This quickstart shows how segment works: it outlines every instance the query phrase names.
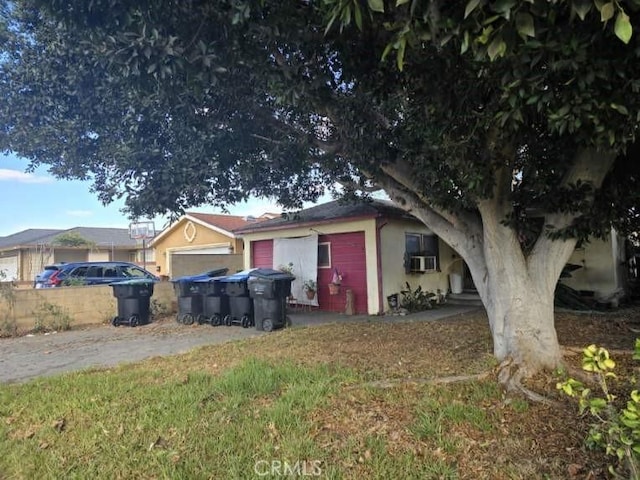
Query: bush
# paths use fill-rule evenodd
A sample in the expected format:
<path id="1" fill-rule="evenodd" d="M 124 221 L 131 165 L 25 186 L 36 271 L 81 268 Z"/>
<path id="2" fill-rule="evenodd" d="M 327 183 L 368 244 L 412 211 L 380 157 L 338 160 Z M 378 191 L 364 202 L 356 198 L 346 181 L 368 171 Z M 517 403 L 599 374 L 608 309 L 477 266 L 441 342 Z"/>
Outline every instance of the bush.
<path id="1" fill-rule="evenodd" d="M 604 449 L 607 455 L 614 456 L 618 463 L 609 467 L 610 472 L 615 476 L 621 476 L 632 479 L 640 479 L 640 392 L 636 389 L 631 391 L 625 404 L 618 401 L 611 391 L 607 380 L 617 378 L 613 371 L 616 365 L 606 349 L 591 345 L 583 350 L 582 368 L 592 375 L 600 391 L 595 393 L 581 382 L 571 378 L 557 384 L 557 388 L 569 396 L 579 398 L 579 415 L 589 414 L 594 420 L 591 426 L 586 442 L 588 447 Z M 636 339 L 633 360 L 640 360 L 640 339 Z M 637 381 L 633 377 L 630 381 L 634 386 Z"/>
<path id="2" fill-rule="evenodd" d="M 419 286 L 414 290 L 412 290 L 410 285 L 407 281 L 404 289 L 400 291 L 402 297 L 400 301 L 400 306 L 410 312 L 417 312 L 427 310 L 433 308 L 433 304 L 432 300 L 436 298 L 435 294 L 427 291 L 423 291 L 421 286 Z"/>

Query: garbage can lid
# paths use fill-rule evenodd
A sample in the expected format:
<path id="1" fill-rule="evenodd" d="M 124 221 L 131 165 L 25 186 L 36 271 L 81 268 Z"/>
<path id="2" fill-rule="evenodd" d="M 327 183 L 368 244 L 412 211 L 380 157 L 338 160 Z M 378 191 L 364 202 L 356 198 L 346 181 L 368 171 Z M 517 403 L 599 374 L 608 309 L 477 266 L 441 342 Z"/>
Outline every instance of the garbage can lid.
<path id="1" fill-rule="evenodd" d="M 228 276 L 221 277 L 219 281 L 224 282 L 232 283 L 239 282 L 246 282 L 249 277 L 250 273 L 257 269 L 247 269 L 249 270 L 244 270 Z"/>
<path id="2" fill-rule="evenodd" d="M 215 276 L 217 277 L 212 277 L 200 278 L 192 281 L 195 283 L 212 283 L 220 281 L 225 278 L 227 278 L 224 276 Z"/>
<path id="3" fill-rule="evenodd" d="M 223 269 L 214 270 L 194 275 L 190 275 L 186 276 L 178 277 L 171 280 L 172 283 L 185 283 L 198 281 L 202 280 L 206 280 L 210 278 L 216 277 L 220 275 L 224 275 L 228 270 L 227 268 L 221 268 Z"/>
<path id="4" fill-rule="evenodd" d="M 256 277 L 264 279 L 273 280 L 292 280 L 296 277 L 288 273 L 277 270 L 265 268 L 259 268 L 251 271 L 249 274 L 252 277 Z"/>

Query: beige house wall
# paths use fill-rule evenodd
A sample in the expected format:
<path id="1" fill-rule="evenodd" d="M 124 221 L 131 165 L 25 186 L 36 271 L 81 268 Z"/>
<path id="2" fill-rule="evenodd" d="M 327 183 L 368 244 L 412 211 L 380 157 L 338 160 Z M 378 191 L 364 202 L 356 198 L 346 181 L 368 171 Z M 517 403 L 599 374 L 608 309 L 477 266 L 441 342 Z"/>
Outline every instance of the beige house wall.
<path id="1" fill-rule="evenodd" d="M 247 246 L 253 241 L 281 238 L 291 238 L 308 236 L 312 234 L 326 235 L 364 231 L 367 279 L 367 310 L 369 314 L 374 315 L 379 313 L 379 298 L 377 267 L 376 242 L 376 224 L 374 219 L 366 219 L 347 222 L 338 222 L 314 226 L 312 230 L 309 226 L 294 228 L 278 231 L 261 232 L 246 234 L 243 238 Z M 244 253 L 244 269 L 250 268 L 251 262 L 251 255 L 250 248 L 245 248 Z"/>
<path id="2" fill-rule="evenodd" d="M 561 279 L 563 283 L 577 290 L 590 290 L 595 292 L 596 298 L 603 298 L 623 287 L 626 280 L 624 263 L 625 259 L 624 243 L 614 231 L 606 240 L 594 239 L 580 248 L 576 249 L 567 263 L 583 266 L 571 273 L 571 278 Z"/>
<path id="3" fill-rule="evenodd" d="M 382 297 L 384 301 L 383 308 L 388 311 L 387 296 L 397 293 L 406 288 L 407 281 L 413 291 L 420 285 L 423 290 L 435 293 L 439 290 L 444 293 L 448 291 L 448 272 L 450 267 L 455 267 L 459 262 L 451 262 L 455 253 L 448 244 L 439 239 L 440 272 L 426 273 L 405 273 L 404 263 L 405 245 L 405 233 L 431 234 L 432 232 L 422 224 L 406 221 L 390 221 L 380 229 L 382 284 Z"/>
<path id="4" fill-rule="evenodd" d="M 13 303 L 13 309 L 5 294 L 0 297 L 0 323 L 15 322 L 20 332 L 32 330 L 38 317 L 43 315 L 51 305 L 58 307 L 62 313 L 71 317 L 71 327 L 94 324 L 109 323 L 117 313 L 117 300 L 113 295 L 113 288 L 109 286 L 80 286 L 78 287 L 66 287 L 46 289 L 20 289 L 12 291 Z M 162 282 L 154 284 L 154 292 L 150 302 L 159 304 L 165 309 L 170 311 L 175 303 L 175 295 L 172 284 L 168 282 Z"/>
<path id="5" fill-rule="evenodd" d="M 243 250 L 243 240 L 232 238 L 196 222 L 192 222 L 185 218 L 181 220 L 175 225 L 170 227 L 170 231 L 161 238 L 154 242 L 156 265 L 161 269 L 155 273 L 159 275 L 174 276 L 180 276 L 171 271 L 171 253 L 177 251 L 182 251 L 188 253 L 189 249 L 208 248 L 218 248 L 229 247 L 230 253 L 241 254 Z M 201 272 L 206 269 L 200 269 Z M 193 226 L 187 227 L 188 224 Z"/>

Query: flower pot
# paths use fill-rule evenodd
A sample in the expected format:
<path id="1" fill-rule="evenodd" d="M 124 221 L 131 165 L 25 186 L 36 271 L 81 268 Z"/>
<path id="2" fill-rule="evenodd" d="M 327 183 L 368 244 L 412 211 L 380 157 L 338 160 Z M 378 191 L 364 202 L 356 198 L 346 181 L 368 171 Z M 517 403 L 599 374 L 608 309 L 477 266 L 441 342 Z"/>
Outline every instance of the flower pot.
<path id="1" fill-rule="evenodd" d="M 339 294 L 340 290 L 340 285 L 338 284 L 330 283 L 329 286 L 329 291 L 330 295 L 335 295 Z"/>
<path id="2" fill-rule="evenodd" d="M 463 284 L 462 280 L 463 280 L 462 274 L 458 273 L 450 273 L 449 276 L 451 292 L 453 294 L 458 294 L 462 293 L 463 289 Z"/>
<path id="3" fill-rule="evenodd" d="M 309 300 L 313 300 L 315 298 L 316 292 L 313 290 L 306 290 L 306 295 Z"/>

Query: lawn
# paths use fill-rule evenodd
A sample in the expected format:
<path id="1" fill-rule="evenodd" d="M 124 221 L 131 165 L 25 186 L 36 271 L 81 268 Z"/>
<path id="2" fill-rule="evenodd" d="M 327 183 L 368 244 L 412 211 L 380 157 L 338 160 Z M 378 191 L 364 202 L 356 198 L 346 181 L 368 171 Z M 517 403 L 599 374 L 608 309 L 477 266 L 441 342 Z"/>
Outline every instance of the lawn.
<path id="1" fill-rule="evenodd" d="M 485 316 L 477 313 L 435 323 L 409 321 L 338 324 L 283 330 L 264 337 L 198 349 L 183 355 L 164 357 L 110 369 L 87 371 L 33 381 L 26 384 L 0 386 L 0 478 L 102 479 L 133 478 L 205 479 L 301 477 L 347 479 L 528 479 L 605 478 L 607 459 L 582 445 L 588 426 L 584 420 L 577 417 L 575 404 L 557 394 L 553 376 L 539 377 L 531 387 L 559 401 L 554 407 L 504 395 L 494 382 L 490 337 Z M 595 316 L 558 314 L 557 330 L 570 364 L 579 365 L 579 348 L 594 342 L 614 350 L 623 363 L 629 364 L 637 320 L 635 311 Z M 488 373 L 485 378 L 441 384 L 429 380 Z"/>

